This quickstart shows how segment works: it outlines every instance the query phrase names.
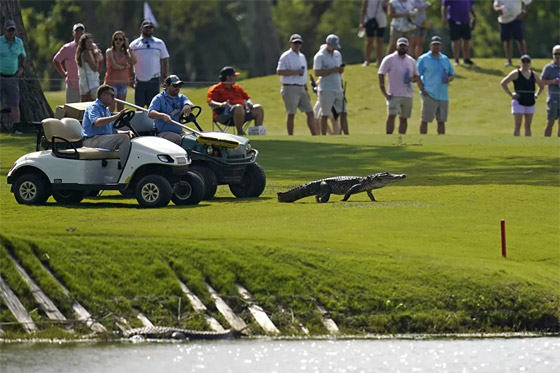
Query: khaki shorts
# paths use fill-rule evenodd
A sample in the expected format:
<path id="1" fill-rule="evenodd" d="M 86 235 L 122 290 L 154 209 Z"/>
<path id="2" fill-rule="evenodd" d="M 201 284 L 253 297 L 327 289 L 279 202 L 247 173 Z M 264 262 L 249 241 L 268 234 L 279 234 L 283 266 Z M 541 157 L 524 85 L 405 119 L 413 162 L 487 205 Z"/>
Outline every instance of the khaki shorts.
<path id="1" fill-rule="evenodd" d="M 446 122 L 448 117 L 448 113 L 449 101 L 436 100 L 432 98 L 428 95 L 422 95 L 422 116 L 421 120 L 428 123 L 432 122 L 435 116 L 438 122 Z"/>
<path id="2" fill-rule="evenodd" d="M 410 118 L 411 116 L 413 101 L 413 97 L 406 97 L 392 96 L 387 102 L 387 111 L 389 115 L 398 115 L 402 118 Z"/>
<path id="3" fill-rule="evenodd" d="M 283 85 L 281 88 L 281 93 L 285 106 L 287 114 L 296 114 L 297 109 L 305 113 L 313 111 L 311 104 L 309 95 L 307 91 L 304 86 L 295 86 Z"/>
<path id="4" fill-rule="evenodd" d="M 321 104 L 321 108 L 323 116 L 332 116 L 332 107 L 334 107 L 337 113 L 347 112 L 346 105 L 344 102 L 344 95 L 342 91 L 319 91 L 319 100 Z"/>

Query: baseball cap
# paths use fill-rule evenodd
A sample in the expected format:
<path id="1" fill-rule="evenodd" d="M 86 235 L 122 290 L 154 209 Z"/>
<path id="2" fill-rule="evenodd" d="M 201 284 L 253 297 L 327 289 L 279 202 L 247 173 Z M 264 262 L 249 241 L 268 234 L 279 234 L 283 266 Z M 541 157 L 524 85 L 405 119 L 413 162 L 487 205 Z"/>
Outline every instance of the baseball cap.
<path id="1" fill-rule="evenodd" d="M 294 35 L 291 35 L 290 39 L 290 43 L 298 41 L 301 42 L 303 42 L 301 35 L 297 34 L 292 34 Z"/>
<path id="2" fill-rule="evenodd" d="M 147 20 L 143 20 L 143 23 L 142 21 L 141 26 L 142 28 L 147 27 L 154 27 L 154 25 L 152 21 L 145 19 Z"/>
<path id="3" fill-rule="evenodd" d="M 238 75 L 241 73 L 236 72 L 233 67 L 229 66 L 226 66 L 222 68 L 220 72 L 220 77 L 224 78 L 228 76 L 234 75 Z"/>
<path id="4" fill-rule="evenodd" d="M 339 38 L 338 36 L 334 34 L 329 34 L 326 39 L 326 43 L 330 45 L 334 48 L 337 49 L 341 49 L 341 46 L 339 42 Z"/>
<path id="5" fill-rule="evenodd" d="M 433 36 L 431 39 L 430 45 L 431 44 L 442 44 L 442 40 L 441 37 L 437 36 Z"/>
<path id="6" fill-rule="evenodd" d="M 525 54 L 521 56 L 520 59 L 522 62 L 525 59 L 529 60 L 530 61 L 531 61 L 531 57 L 527 54 Z"/>
<path id="7" fill-rule="evenodd" d="M 7 29 L 16 28 L 16 25 L 14 21 L 12 20 L 7 20 L 4 24 L 4 28 Z"/>
<path id="8" fill-rule="evenodd" d="M 179 78 L 177 75 L 169 75 L 169 76 L 165 78 L 164 82 L 169 86 L 170 85 L 182 85 L 183 83 Z"/>
<path id="9" fill-rule="evenodd" d="M 398 45 L 396 46 L 401 45 L 403 44 L 408 46 L 409 44 L 409 42 L 407 38 L 403 37 L 402 37 L 398 39 L 396 44 Z"/>
<path id="10" fill-rule="evenodd" d="M 72 31 L 76 31 L 76 29 L 81 28 L 85 31 L 85 26 L 81 23 L 77 23 L 73 25 Z"/>

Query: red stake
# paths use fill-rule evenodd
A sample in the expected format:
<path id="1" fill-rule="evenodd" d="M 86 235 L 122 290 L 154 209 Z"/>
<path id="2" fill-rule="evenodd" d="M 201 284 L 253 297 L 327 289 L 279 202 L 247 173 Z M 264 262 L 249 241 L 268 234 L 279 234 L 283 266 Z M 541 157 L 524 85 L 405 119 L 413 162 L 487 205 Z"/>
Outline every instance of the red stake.
<path id="1" fill-rule="evenodd" d="M 502 257 L 506 258 L 506 238 L 505 225 L 505 221 L 503 218 L 501 221 L 501 239 L 502 253 Z"/>

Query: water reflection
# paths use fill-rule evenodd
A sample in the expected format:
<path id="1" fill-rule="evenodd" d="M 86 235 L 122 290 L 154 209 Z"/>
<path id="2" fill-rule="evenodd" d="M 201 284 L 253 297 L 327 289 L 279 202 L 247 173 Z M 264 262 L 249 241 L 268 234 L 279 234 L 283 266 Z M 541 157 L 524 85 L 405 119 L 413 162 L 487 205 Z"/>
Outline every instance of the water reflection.
<path id="1" fill-rule="evenodd" d="M 177 344 L 167 343 L 115 344 L 70 344 L 0 345 L 0 367 L 2 372 L 170 372 L 374 372 L 560 372 L 560 338 L 544 337 L 538 338 L 455 340 L 260 340 L 198 342 Z"/>

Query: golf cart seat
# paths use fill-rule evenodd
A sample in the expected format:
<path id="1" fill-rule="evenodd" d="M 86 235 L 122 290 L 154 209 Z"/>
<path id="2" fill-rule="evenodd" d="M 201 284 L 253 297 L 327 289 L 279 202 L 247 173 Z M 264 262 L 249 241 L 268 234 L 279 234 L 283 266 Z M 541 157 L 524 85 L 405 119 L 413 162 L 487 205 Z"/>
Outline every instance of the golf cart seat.
<path id="1" fill-rule="evenodd" d="M 91 148 L 82 146 L 82 128 L 80 123 L 77 119 L 71 118 L 64 118 L 60 119 L 48 118 L 42 121 L 45 138 L 52 143 L 52 152 L 54 156 L 62 158 L 86 160 L 107 159 L 119 159 L 119 152 L 117 151 L 100 148 Z M 68 148 L 66 150 L 60 145 L 64 145 Z"/>
<path id="2" fill-rule="evenodd" d="M 141 135 L 154 135 L 155 133 L 154 120 L 148 117 L 148 113 L 146 112 L 136 111 L 134 117 L 130 121 L 130 125 Z"/>

